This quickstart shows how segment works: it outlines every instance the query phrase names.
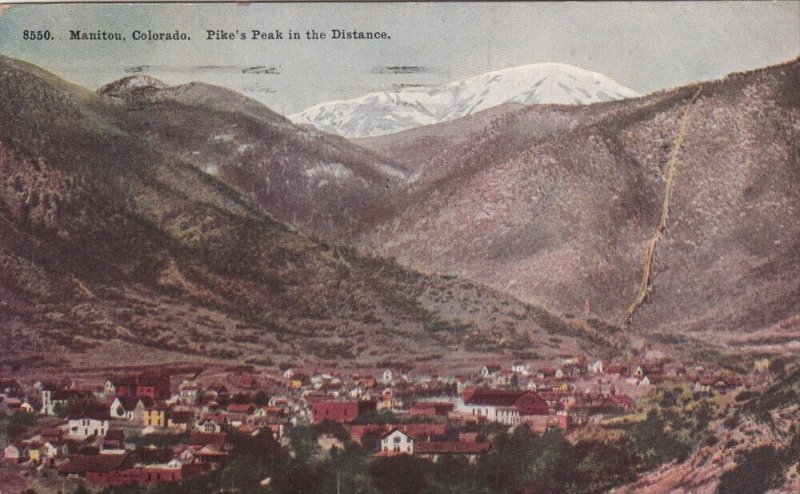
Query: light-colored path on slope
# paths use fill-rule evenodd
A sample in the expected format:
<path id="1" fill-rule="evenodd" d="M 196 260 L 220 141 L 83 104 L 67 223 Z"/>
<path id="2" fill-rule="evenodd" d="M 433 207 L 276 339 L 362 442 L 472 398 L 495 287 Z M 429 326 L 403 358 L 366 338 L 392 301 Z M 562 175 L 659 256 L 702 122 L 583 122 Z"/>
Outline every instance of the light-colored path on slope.
<path id="1" fill-rule="evenodd" d="M 624 326 L 630 322 L 636 310 L 646 301 L 651 289 L 653 265 L 656 249 L 666 229 L 668 223 L 671 194 L 679 153 L 684 141 L 691 108 L 699 96 L 702 89 L 701 85 L 691 99 L 685 106 L 680 122 L 678 132 L 673 145 L 672 153 L 667 166 L 664 194 L 660 218 L 653 235 L 644 245 L 644 254 L 643 273 L 639 289 L 635 300 L 627 309 L 619 326 Z"/>

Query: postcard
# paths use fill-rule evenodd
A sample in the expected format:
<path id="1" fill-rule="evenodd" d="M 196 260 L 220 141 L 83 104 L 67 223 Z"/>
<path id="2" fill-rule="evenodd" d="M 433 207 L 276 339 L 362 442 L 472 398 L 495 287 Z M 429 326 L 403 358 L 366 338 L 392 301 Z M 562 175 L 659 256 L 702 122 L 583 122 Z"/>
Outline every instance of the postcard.
<path id="1" fill-rule="evenodd" d="M 684 2 L 48 3 L 0 4 L 0 493 L 330 493 L 410 494 L 657 493 L 800 493 L 800 2 Z"/>

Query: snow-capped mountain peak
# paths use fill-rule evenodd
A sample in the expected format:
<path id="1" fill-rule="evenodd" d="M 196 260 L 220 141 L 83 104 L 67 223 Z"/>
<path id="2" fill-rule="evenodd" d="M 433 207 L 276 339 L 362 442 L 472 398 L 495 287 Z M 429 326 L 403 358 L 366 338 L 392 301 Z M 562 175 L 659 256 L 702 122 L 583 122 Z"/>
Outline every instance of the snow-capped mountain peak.
<path id="1" fill-rule="evenodd" d="M 440 86 L 417 86 L 371 93 L 357 98 L 320 103 L 289 117 L 296 123 L 311 124 L 325 131 L 353 138 L 388 134 L 411 128 L 455 119 L 508 102 L 527 104 L 585 104 L 640 96 L 636 92 L 599 73 L 560 63 L 542 63 L 497 70 Z"/>

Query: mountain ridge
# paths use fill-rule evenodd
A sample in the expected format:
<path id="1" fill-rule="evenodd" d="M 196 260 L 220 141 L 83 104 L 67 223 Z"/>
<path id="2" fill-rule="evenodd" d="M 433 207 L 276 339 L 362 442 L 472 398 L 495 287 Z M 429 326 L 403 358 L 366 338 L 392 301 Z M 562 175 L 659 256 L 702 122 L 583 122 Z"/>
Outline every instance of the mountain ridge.
<path id="1" fill-rule="evenodd" d="M 479 119 L 459 130 L 472 136 L 448 146 L 450 128 L 460 124 L 460 120 L 370 140 L 377 151 L 417 149 L 416 160 L 437 171 L 396 195 L 397 214 L 377 218 L 353 240 L 363 250 L 396 257 L 405 265 L 466 276 L 563 313 L 587 312 L 607 320 L 617 320 L 632 299 L 641 274 L 642 243 L 650 236 L 661 208 L 664 167 L 671 151 L 681 109 L 698 87 L 692 85 L 639 98 L 572 108 L 539 105 L 510 109 L 495 118 Z M 679 152 L 673 217 L 656 262 L 655 297 L 634 320 L 634 331 L 646 331 L 666 340 L 700 336 L 710 342 L 724 334 L 726 341 L 750 332 L 788 336 L 783 320 L 790 321 L 799 287 L 789 277 L 798 273 L 797 228 L 789 226 L 778 211 L 790 214 L 798 208 L 797 176 L 798 60 L 705 83 L 687 130 L 686 147 Z M 435 142 L 441 127 L 445 150 L 424 146 L 425 141 Z M 550 131 L 541 132 L 543 119 L 551 119 Z M 684 258 L 690 268 L 675 263 Z M 758 352 L 758 345 L 750 345 L 748 350 Z M 733 222 L 732 212 L 742 216 Z"/>
<path id="2" fill-rule="evenodd" d="M 378 361 L 402 351 L 407 358 L 446 366 L 477 358 L 506 358 L 529 353 L 533 344 L 542 358 L 600 344 L 595 351 L 611 351 L 614 341 L 580 322 L 567 322 L 544 310 L 517 301 L 491 289 L 451 277 L 428 276 L 404 269 L 389 260 L 356 255 L 352 249 L 336 247 L 302 234 L 264 214 L 256 203 L 146 136 L 130 131 L 138 124 L 125 121 L 129 104 L 77 88 L 23 62 L 0 57 L 0 202 L 0 343 L 11 350 L 2 361 L 39 365 L 87 365 L 115 344 L 128 350 L 108 355 L 120 362 L 143 363 L 152 354 L 191 355 L 269 365 L 279 358 L 347 366 Z M 547 340 L 558 335 L 559 343 Z"/>
<path id="3" fill-rule="evenodd" d="M 535 104 L 586 104 L 623 98 L 639 97 L 638 93 L 619 84 L 607 76 L 568 65 L 556 63 L 540 63 L 520 66 L 489 72 L 439 86 L 409 87 L 391 91 L 377 91 L 357 98 L 319 103 L 289 117 L 295 122 L 312 124 L 323 130 L 352 138 L 385 135 L 412 128 L 456 119 L 506 103 Z"/>

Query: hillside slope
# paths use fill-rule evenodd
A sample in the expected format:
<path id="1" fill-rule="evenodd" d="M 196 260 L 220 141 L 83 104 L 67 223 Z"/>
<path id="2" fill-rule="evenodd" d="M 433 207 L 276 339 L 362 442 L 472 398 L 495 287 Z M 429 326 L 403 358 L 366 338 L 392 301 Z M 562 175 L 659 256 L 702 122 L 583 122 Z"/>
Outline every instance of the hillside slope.
<path id="1" fill-rule="evenodd" d="M 298 234 L 261 212 L 254 203 L 188 162 L 158 139 L 134 132 L 142 117 L 126 122 L 125 104 L 69 84 L 31 65 L 0 56 L 0 329 L 3 362 L 96 364 L 100 358 L 115 358 L 114 363 L 142 363 L 158 352 L 263 363 L 285 359 L 317 361 L 333 365 L 402 359 L 406 362 L 435 360 L 437 365 L 501 355 L 528 354 L 533 346 L 542 357 L 593 347 L 595 353 L 607 351 L 606 338 L 577 322 L 568 323 L 541 309 L 518 302 L 491 289 L 454 278 L 422 275 L 378 258 L 365 258 Z M 252 120 L 277 118 L 258 109 Z M 111 344 L 125 351 L 107 357 Z"/>
<path id="2" fill-rule="evenodd" d="M 138 75 L 115 81 L 97 91 L 112 101 L 116 124 L 126 131 L 145 139 L 151 144 L 212 175 L 242 192 L 280 221 L 329 239 L 333 232 L 350 232 L 366 213 L 382 206 L 382 195 L 407 179 L 405 172 L 390 161 L 354 145 L 339 137 L 326 134 L 309 127 L 301 128 L 257 102 L 231 90 L 200 83 L 192 83 L 171 87 L 149 77 Z"/>
<path id="3" fill-rule="evenodd" d="M 652 234 L 661 213 L 665 174 L 683 110 L 699 87 L 690 86 L 641 98 L 566 109 L 556 106 L 535 106 L 511 111 L 470 128 L 471 137 L 450 148 L 418 155 L 438 172 L 394 196 L 397 214 L 380 217 L 354 240 L 363 250 L 390 256 L 418 269 L 464 275 L 531 302 L 542 303 L 562 312 L 583 313 L 616 322 L 634 299 L 642 274 L 643 244 Z M 689 336 L 717 343 L 730 343 L 753 350 L 782 350 L 781 344 L 797 339 L 800 286 L 800 224 L 793 220 L 800 208 L 800 62 L 794 62 L 706 83 L 692 109 L 683 146 L 678 153 L 668 228 L 656 254 L 653 290 L 647 304 L 635 315 L 632 327 L 666 342 Z M 408 134 L 398 134 L 395 142 L 387 135 L 379 146 L 386 150 L 415 148 Z M 435 140 L 437 125 L 416 135 Z"/>

